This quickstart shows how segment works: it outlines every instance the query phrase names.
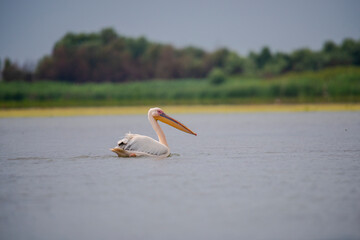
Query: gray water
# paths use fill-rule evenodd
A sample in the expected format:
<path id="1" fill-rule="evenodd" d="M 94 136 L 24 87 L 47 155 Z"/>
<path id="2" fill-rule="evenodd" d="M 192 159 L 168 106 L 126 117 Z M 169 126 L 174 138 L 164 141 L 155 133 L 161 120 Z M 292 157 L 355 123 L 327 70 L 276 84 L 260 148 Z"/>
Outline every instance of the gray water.
<path id="1" fill-rule="evenodd" d="M 155 137 L 145 115 L 133 116 L 115 116 L 0 119 L 0 240 L 11 240 L 122 239 L 298 239 L 360 239 L 360 112 L 343 112 L 339 113 L 277 113 L 182 115 L 173 116 L 198 133 L 196 137 L 162 125 L 173 154 L 166 159 L 142 158 L 118 158 L 109 149 L 128 131 Z"/>

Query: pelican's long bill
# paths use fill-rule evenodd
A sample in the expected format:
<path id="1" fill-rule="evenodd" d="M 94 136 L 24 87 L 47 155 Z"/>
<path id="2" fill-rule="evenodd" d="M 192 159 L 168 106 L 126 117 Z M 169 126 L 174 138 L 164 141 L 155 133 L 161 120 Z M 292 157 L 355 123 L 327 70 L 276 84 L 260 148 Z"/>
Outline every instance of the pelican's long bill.
<path id="1" fill-rule="evenodd" d="M 175 128 L 190 134 L 197 136 L 197 134 L 192 131 L 184 125 L 178 121 L 172 118 L 164 113 L 162 113 L 158 116 L 154 117 L 155 119 L 167 124 Z"/>

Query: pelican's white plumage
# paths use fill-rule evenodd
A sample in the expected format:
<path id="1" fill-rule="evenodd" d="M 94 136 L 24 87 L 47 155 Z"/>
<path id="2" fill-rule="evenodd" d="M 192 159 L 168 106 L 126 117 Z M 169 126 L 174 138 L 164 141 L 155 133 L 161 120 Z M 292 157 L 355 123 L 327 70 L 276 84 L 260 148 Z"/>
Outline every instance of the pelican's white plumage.
<path id="1" fill-rule="evenodd" d="M 148 119 L 156 133 L 158 135 L 159 141 L 157 141 L 147 136 L 137 134 L 133 134 L 129 133 L 124 138 L 120 140 L 115 148 L 110 150 L 114 152 L 120 157 L 128 157 L 141 156 L 145 155 L 150 156 L 165 157 L 170 155 L 170 150 L 168 145 L 164 134 L 157 121 L 158 120 L 170 125 L 182 131 L 195 135 L 197 134 L 193 132 L 181 123 L 165 114 L 162 109 L 158 108 L 151 108 L 148 112 Z"/>
<path id="2" fill-rule="evenodd" d="M 168 156 L 170 152 L 170 149 L 166 146 L 157 141 L 150 137 L 142 135 L 129 133 L 122 139 L 118 142 L 118 147 L 130 153 L 132 153 L 136 155 L 137 156 L 145 155 L 156 156 Z"/>

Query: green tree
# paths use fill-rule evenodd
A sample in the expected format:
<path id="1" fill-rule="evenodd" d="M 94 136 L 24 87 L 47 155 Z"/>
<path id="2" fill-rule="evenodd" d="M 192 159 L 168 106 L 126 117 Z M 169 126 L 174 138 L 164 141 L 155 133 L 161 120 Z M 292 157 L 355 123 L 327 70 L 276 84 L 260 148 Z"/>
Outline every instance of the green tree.
<path id="1" fill-rule="evenodd" d="M 320 54 L 323 56 L 324 62 L 324 66 L 327 67 L 343 65 L 347 65 L 351 64 L 352 60 L 350 55 L 344 51 L 333 42 L 331 41 L 326 41 L 323 46 L 322 50 Z"/>
<path id="2" fill-rule="evenodd" d="M 129 38 L 125 41 L 127 41 L 126 45 L 128 50 L 133 58 L 136 59 L 143 55 L 146 51 L 146 50 L 149 45 L 149 43 L 145 37 L 141 37 L 136 39 Z"/>
<path id="3" fill-rule="evenodd" d="M 287 55 L 283 53 L 276 53 L 271 60 L 267 62 L 262 71 L 263 75 L 268 76 L 278 75 L 290 70 L 291 66 L 290 57 Z"/>
<path id="4" fill-rule="evenodd" d="M 226 61 L 230 53 L 230 51 L 229 50 L 225 48 L 222 48 L 217 50 L 211 54 L 210 53 L 210 57 L 212 62 L 212 67 L 224 68 L 226 63 Z"/>
<path id="5" fill-rule="evenodd" d="M 321 69 L 324 65 L 324 60 L 323 56 L 319 53 L 313 53 L 311 50 L 307 49 L 301 49 L 293 52 L 291 56 L 292 66 L 292 70 L 299 71 L 313 70 L 317 70 Z"/>
<path id="6" fill-rule="evenodd" d="M 211 84 L 215 85 L 219 85 L 224 83 L 226 80 L 226 76 L 222 69 L 218 68 L 215 68 L 209 73 L 208 78 L 209 79 Z"/>
<path id="7" fill-rule="evenodd" d="M 360 65 L 360 40 L 356 41 L 352 39 L 347 38 L 342 42 L 341 49 L 346 55 L 350 57 L 351 61 L 351 64 L 358 65 Z"/>
<path id="8" fill-rule="evenodd" d="M 337 51 L 338 49 L 337 45 L 332 41 L 326 41 L 323 46 L 323 47 L 322 51 L 326 53 L 331 53 Z"/>
<path id="9" fill-rule="evenodd" d="M 245 60 L 238 55 L 234 52 L 230 52 L 227 56 L 225 60 L 225 64 L 224 69 L 226 73 L 230 75 L 233 74 L 240 74 L 244 72 L 244 70 Z"/>
<path id="10" fill-rule="evenodd" d="M 13 63 L 12 63 L 10 59 L 7 58 L 5 59 L 4 68 L 2 72 L 2 76 L 4 81 L 10 81 L 21 80 L 25 80 L 25 77 L 26 73 L 19 68 L 17 64 Z"/>
<path id="11" fill-rule="evenodd" d="M 118 34 L 111 28 L 106 28 L 102 30 L 101 30 L 100 34 L 100 38 L 101 38 L 103 44 L 105 45 L 111 43 L 111 42 L 116 40 L 118 38 Z"/>
<path id="12" fill-rule="evenodd" d="M 269 48 L 267 47 L 263 47 L 263 48 L 260 53 L 260 54 L 255 57 L 255 60 L 258 68 L 261 69 L 272 59 L 272 54 Z"/>

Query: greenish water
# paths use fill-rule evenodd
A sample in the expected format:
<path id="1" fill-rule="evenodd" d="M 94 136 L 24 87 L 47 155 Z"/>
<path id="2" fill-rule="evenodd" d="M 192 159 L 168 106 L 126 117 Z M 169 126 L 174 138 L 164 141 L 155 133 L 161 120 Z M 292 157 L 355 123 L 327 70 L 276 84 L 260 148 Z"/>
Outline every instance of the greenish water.
<path id="1" fill-rule="evenodd" d="M 119 116 L 32 118 L 16 118 L 0 119 L 0 239 L 37 239 L 238 239 L 360 239 L 360 132 L 360 112 L 309 113 L 299 112 L 294 113 L 198 114 L 173 116 L 198 133 L 196 137 L 162 125 L 173 153 L 171 157 L 165 159 L 143 158 L 117 158 L 108 149 L 114 146 L 119 138 L 128 131 L 155 137 L 145 115 Z"/>

